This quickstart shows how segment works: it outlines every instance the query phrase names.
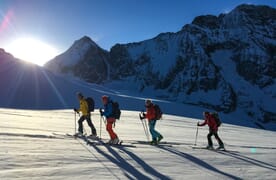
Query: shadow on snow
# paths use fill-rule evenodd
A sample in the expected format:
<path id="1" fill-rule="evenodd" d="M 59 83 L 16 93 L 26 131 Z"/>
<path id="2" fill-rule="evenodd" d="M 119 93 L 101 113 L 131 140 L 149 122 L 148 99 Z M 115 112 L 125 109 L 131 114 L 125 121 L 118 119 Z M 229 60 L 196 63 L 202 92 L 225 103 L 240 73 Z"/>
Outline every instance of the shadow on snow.
<path id="1" fill-rule="evenodd" d="M 134 177 L 140 179 L 142 179 L 149 180 L 153 178 L 147 176 L 134 167 L 129 163 L 116 151 L 112 148 L 117 148 L 126 154 L 130 157 L 137 163 L 149 174 L 155 177 L 155 178 L 167 180 L 172 178 L 170 178 L 160 173 L 136 155 L 125 148 L 123 147 L 119 147 L 105 146 L 110 153 L 110 154 L 107 153 L 102 150 L 96 145 L 91 145 L 97 152 L 101 154 L 113 163 L 119 167 L 124 171 L 125 176 L 126 176 L 131 179 L 134 179 L 128 174 L 130 174 Z"/>
<path id="2" fill-rule="evenodd" d="M 248 157 L 243 155 L 232 152 L 228 152 L 218 151 L 218 153 L 220 153 L 237 159 L 240 160 L 247 162 L 247 163 L 255 165 L 260 167 L 269 169 L 275 171 L 276 171 L 276 166 L 262 161 L 257 160 L 253 158 Z"/>
<path id="3" fill-rule="evenodd" d="M 197 158 L 191 155 L 180 151 L 173 148 L 169 147 L 160 146 L 159 148 L 176 155 L 186 159 L 202 167 L 207 169 L 207 170 L 215 172 L 225 176 L 229 178 L 234 179 L 240 180 L 242 179 L 238 177 L 227 173 L 220 170 L 214 167 L 200 159 Z"/>

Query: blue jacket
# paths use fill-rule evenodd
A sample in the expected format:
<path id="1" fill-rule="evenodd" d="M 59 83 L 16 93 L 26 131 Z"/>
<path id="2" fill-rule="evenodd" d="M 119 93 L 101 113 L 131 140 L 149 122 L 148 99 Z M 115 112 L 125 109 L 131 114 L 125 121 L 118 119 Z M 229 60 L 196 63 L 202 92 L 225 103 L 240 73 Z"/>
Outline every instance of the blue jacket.
<path id="1" fill-rule="evenodd" d="M 112 102 L 110 98 L 108 98 L 108 102 L 105 106 L 104 104 L 104 110 L 103 115 L 107 118 L 113 117 L 112 116 L 112 110 L 113 112 Z"/>

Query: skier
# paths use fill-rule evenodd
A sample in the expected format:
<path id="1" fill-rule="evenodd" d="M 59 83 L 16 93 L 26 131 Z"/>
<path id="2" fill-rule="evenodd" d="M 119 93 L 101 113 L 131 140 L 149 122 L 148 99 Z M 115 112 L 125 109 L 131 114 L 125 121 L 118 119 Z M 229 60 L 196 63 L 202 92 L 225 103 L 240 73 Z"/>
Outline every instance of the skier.
<path id="1" fill-rule="evenodd" d="M 218 132 L 218 127 L 214 118 L 209 112 L 203 112 L 203 114 L 205 121 L 201 123 L 199 123 L 198 121 L 197 126 L 203 126 L 207 124 L 209 127 L 209 132 L 207 136 L 208 142 L 208 146 L 205 148 L 210 149 L 214 149 L 213 147 L 213 143 L 211 137 L 212 136 L 214 135 L 217 141 L 218 141 L 219 147 L 216 149 L 224 149 L 224 144 L 220 138 L 219 138 L 218 134 L 217 130 Z"/>
<path id="2" fill-rule="evenodd" d="M 86 120 L 88 124 L 91 129 L 92 134 L 89 136 L 94 137 L 98 136 L 97 135 L 95 127 L 92 122 L 91 119 L 91 115 L 88 109 L 88 105 L 82 93 L 77 93 L 77 97 L 79 100 L 80 104 L 80 108 L 78 109 L 74 108 L 74 111 L 78 113 L 81 112 L 82 112 L 82 115 L 78 121 L 79 128 L 78 129 L 78 133 L 75 134 L 78 135 L 83 135 L 83 124 L 82 124 L 84 120 Z"/>
<path id="3" fill-rule="evenodd" d="M 155 110 L 154 105 L 150 99 L 147 99 L 145 102 L 146 109 L 146 113 L 143 113 L 143 119 L 146 118 L 148 119 L 149 129 L 150 132 L 152 137 L 152 142 L 151 140 L 150 144 L 155 145 L 157 145 L 163 138 L 163 137 L 159 132 L 155 130 L 156 121 L 157 121 L 156 117 L 156 113 Z"/>
<path id="4" fill-rule="evenodd" d="M 106 129 L 109 134 L 110 138 L 109 142 L 107 143 L 112 144 L 118 144 L 120 141 L 117 135 L 113 130 L 113 122 L 114 124 L 116 120 L 113 116 L 113 107 L 111 99 L 108 96 L 104 95 L 103 97 L 102 95 L 102 100 L 104 107 L 104 111 L 101 107 L 100 111 L 100 115 L 106 117 Z"/>

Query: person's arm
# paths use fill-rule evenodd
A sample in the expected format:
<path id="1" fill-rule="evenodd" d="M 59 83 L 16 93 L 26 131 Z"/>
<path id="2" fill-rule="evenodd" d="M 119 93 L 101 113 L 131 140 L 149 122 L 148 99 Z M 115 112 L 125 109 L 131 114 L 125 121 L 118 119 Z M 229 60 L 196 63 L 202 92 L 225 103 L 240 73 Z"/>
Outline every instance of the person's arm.
<path id="1" fill-rule="evenodd" d="M 197 126 L 198 125 L 199 126 L 203 126 L 207 124 L 207 119 L 205 118 L 204 122 L 200 123 L 198 122 Z"/>

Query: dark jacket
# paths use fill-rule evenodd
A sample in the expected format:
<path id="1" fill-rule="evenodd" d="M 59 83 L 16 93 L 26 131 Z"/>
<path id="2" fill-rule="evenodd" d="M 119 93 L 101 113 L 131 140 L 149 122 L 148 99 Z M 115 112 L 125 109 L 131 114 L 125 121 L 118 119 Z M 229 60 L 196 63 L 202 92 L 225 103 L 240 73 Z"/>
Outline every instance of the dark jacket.
<path id="1" fill-rule="evenodd" d="M 213 116 L 209 114 L 206 114 L 205 117 L 205 119 L 203 123 L 200 123 L 197 125 L 202 126 L 203 126 L 207 124 L 209 126 L 210 130 L 215 131 L 219 130 L 218 129 L 218 127 L 215 120 Z"/>

